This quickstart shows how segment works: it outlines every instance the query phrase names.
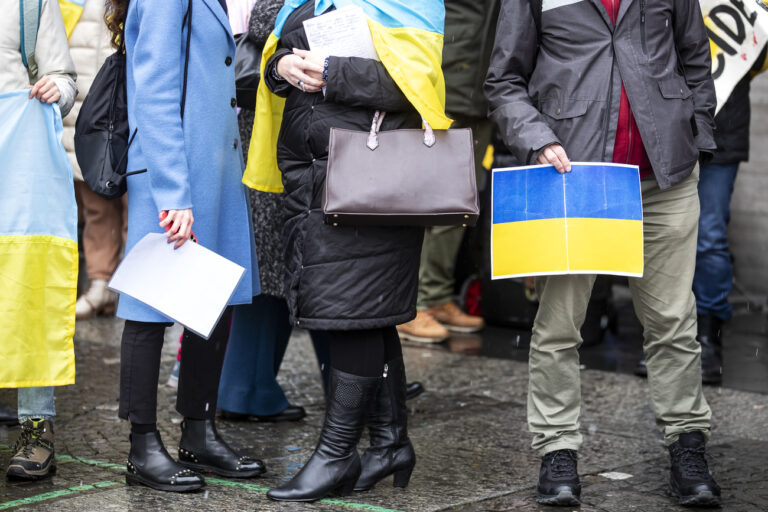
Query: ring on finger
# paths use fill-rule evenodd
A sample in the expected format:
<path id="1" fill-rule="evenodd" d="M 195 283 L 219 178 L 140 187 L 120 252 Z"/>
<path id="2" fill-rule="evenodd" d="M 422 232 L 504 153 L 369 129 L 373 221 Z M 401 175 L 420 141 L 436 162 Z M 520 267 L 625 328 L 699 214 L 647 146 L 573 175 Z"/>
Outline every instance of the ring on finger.
<path id="1" fill-rule="evenodd" d="M 297 82 L 297 86 L 302 89 L 303 92 L 305 90 L 305 86 L 302 80 L 298 80 Z"/>

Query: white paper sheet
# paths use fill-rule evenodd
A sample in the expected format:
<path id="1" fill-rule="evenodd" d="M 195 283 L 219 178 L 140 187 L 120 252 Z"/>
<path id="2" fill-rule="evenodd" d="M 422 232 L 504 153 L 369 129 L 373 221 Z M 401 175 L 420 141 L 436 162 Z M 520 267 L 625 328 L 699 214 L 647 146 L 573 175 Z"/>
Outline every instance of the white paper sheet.
<path id="1" fill-rule="evenodd" d="M 183 325 L 191 331 L 207 339 L 221 316 L 246 269 L 196 243 L 188 242 L 175 251 L 174 245 L 167 243 L 167 235 L 150 233 L 137 243 L 120 264 L 109 283 L 109 289 L 129 295 Z"/>
<path id="2" fill-rule="evenodd" d="M 324 57 L 332 56 L 343 57 L 360 57 L 379 60 L 372 39 L 366 16 L 362 9 L 357 6 L 348 6 L 305 21 L 304 26 L 310 48 L 314 52 L 318 52 Z"/>

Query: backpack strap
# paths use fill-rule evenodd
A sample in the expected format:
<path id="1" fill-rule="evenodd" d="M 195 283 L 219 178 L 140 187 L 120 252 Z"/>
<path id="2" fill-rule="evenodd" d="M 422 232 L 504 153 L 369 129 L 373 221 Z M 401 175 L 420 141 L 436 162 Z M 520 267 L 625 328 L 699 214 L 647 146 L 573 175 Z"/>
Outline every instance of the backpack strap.
<path id="1" fill-rule="evenodd" d="M 541 25 L 543 5 L 543 0 L 529 0 L 530 7 L 532 12 L 537 33 L 537 41 L 540 46 L 542 34 Z"/>
<path id="2" fill-rule="evenodd" d="M 23 64 L 27 69 L 31 84 L 37 81 L 38 68 L 35 57 L 36 43 L 40 20 L 42 5 L 42 0 L 19 0 L 20 16 L 20 48 Z"/>
<path id="3" fill-rule="evenodd" d="M 186 24 L 187 29 L 186 46 L 185 54 L 184 71 L 182 95 L 180 110 L 181 117 L 183 120 L 186 100 L 189 58 L 192 24 L 192 10 L 193 0 L 188 0 L 188 8 L 183 20 L 182 25 Z"/>

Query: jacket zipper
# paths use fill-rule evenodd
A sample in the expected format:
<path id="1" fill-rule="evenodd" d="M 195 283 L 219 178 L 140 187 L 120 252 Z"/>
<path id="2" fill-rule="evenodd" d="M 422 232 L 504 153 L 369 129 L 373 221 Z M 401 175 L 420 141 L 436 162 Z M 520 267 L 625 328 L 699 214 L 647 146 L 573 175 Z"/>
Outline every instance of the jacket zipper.
<path id="1" fill-rule="evenodd" d="M 643 53 L 647 55 L 646 39 L 645 20 L 645 0 L 640 0 L 640 19 L 641 41 L 641 45 Z"/>

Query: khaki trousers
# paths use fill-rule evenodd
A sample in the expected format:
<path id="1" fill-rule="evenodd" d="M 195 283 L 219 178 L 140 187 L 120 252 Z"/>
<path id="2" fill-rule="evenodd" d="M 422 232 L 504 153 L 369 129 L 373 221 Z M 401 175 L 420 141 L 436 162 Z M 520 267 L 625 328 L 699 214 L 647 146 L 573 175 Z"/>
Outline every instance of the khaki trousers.
<path id="1" fill-rule="evenodd" d="M 696 312 L 692 284 L 695 267 L 699 206 L 697 189 L 698 166 L 687 180 L 662 192 L 653 178 L 642 181 L 644 225 L 644 277 L 629 279 L 633 304 L 644 330 L 643 348 L 647 362 L 649 387 L 654 414 L 668 444 L 674 443 L 682 432 L 702 431 L 707 437 L 710 429 L 711 411 L 702 392 L 700 346 L 696 339 Z M 580 332 L 596 275 L 567 275 L 536 277 L 536 289 L 540 297 L 540 306 L 534 323 L 529 360 L 528 424 L 534 436 L 532 446 L 540 455 L 560 449 L 578 450 L 582 442 L 579 425 L 581 399 L 579 358 Z"/>
<path id="2" fill-rule="evenodd" d="M 98 279 L 109 280 L 117 267 L 121 250 L 124 242 L 127 225 L 127 194 L 119 199 L 107 200 L 95 193 L 83 182 L 77 180 L 75 187 L 81 217 L 84 222 L 82 238 L 87 273 L 90 280 Z"/>
<path id="3" fill-rule="evenodd" d="M 418 310 L 424 310 L 431 306 L 444 304 L 452 300 L 454 293 L 454 273 L 457 256 L 464 236 L 465 228 L 458 226 L 436 226 L 426 228 L 422 250 L 419 274 L 419 286 L 417 304 Z M 472 128 L 475 147 L 474 155 L 476 171 L 479 183 L 480 177 L 485 170 L 482 166 L 482 162 L 491 139 L 492 131 L 492 124 L 486 119 L 480 119 L 452 116 L 456 119 L 452 128 Z"/>

